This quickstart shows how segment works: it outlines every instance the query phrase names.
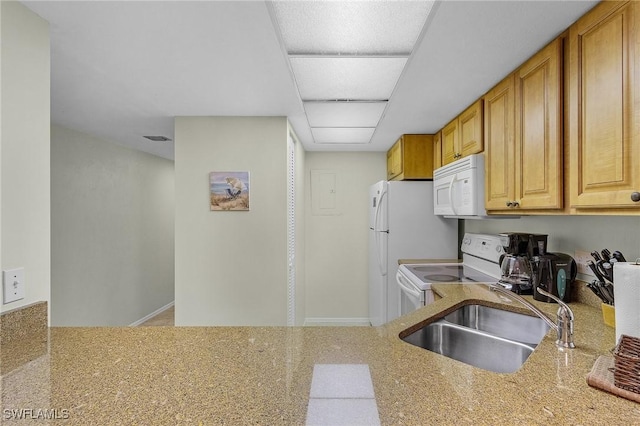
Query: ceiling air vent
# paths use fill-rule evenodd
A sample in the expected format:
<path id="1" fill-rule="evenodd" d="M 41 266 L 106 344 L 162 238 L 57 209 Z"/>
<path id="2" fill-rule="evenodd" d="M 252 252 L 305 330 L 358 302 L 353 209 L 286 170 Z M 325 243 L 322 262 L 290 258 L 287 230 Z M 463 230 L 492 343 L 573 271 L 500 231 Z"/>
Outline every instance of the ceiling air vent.
<path id="1" fill-rule="evenodd" d="M 145 136 L 143 137 L 152 141 L 159 142 L 169 141 L 173 140 L 169 138 L 164 136 Z"/>

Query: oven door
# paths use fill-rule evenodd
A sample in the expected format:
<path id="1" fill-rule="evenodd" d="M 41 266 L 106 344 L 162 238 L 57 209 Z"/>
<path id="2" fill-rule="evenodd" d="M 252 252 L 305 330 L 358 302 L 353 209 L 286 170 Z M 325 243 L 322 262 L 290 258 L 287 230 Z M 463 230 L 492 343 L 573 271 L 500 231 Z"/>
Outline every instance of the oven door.
<path id="1" fill-rule="evenodd" d="M 400 291 L 399 305 L 400 311 L 400 315 L 404 315 L 414 311 L 424 306 L 429 303 L 433 302 L 433 298 L 431 290 L 423 290 L 417 287 L 399 270 L 396 274 L 396 278 Z"/>

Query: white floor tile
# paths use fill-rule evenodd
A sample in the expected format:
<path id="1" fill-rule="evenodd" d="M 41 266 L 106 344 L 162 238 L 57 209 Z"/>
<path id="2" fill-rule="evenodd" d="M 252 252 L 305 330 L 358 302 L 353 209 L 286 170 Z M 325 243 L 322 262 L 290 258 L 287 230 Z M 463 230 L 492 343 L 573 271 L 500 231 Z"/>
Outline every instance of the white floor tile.
<path id="1" fill-rule="evenodd" d="M 310 398 L 375 398 L 369 367 L 365 364 L 316 364 L 314 367 L 310 394 Z"/>
<path id="2" fill-rule="evenodd" d="M 376 426 L 380 425 L 379 416 L 375 399 L 310 399 L 307 413 L 306 426 Z"/>

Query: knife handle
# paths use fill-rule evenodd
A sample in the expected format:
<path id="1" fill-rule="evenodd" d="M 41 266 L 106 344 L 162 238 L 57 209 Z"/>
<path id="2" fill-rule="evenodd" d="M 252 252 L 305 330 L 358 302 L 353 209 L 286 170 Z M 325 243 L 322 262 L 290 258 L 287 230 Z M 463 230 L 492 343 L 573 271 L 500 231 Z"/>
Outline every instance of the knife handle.
<path id="1" fill-rule="evenodd" d="M 599 281 L 604 282 L 605 280 L 605 278 L 595 265 L 593 261 L 589 260 L 586 262 L 588 267 L 592 270 L 594 274 L 598 279 Z"/>

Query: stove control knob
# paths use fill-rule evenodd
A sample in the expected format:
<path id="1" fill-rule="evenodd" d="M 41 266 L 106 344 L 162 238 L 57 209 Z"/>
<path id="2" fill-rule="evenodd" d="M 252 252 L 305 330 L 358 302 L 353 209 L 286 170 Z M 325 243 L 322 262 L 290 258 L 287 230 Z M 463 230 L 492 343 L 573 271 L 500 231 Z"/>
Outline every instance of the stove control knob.
<path id="1" fill-rule="evenodd" d="M 466 237 L 465 239 L 464 237 L 463 244 L 468 245 L 471 243 L 471 239 L 468 237 Z"/>

